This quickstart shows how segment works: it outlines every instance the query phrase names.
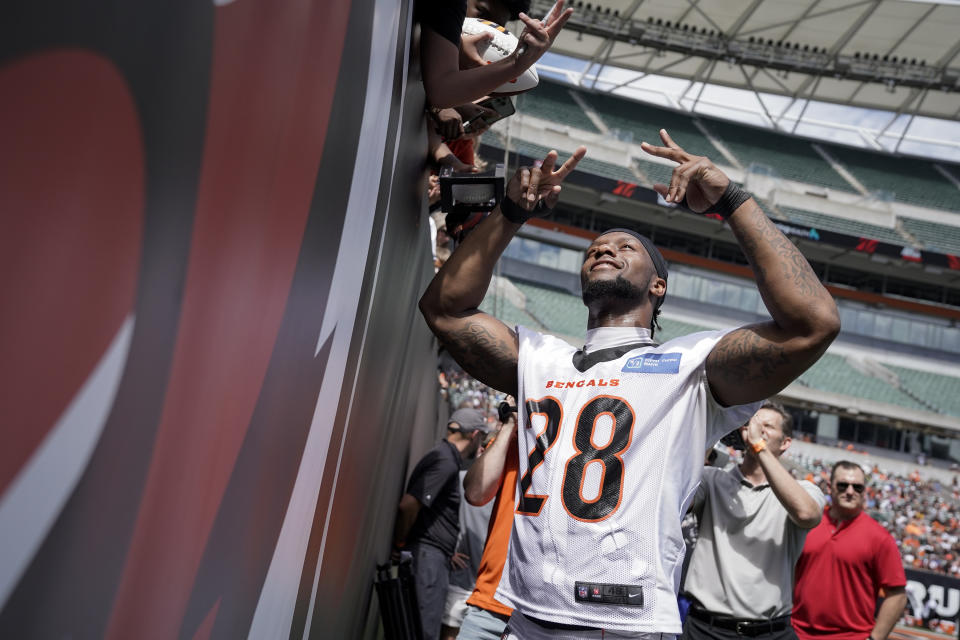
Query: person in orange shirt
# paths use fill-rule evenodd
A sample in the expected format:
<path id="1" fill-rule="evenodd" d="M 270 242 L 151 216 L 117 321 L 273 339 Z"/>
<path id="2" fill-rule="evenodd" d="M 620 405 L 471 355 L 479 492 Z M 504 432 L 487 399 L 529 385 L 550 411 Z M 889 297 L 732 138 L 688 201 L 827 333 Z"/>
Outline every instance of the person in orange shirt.
<path id="1" fill-rule="evenodd" d="M 511 411 L 501 411 L 502 426 L 496 438 L 470 468 L 464 479 L 464 498 L 472 505 L 481 506 L 496 498 L 474 591 L 467 600 L 468 611 L 460 627 L 458 640 L 500 640 L 513 609 L 497 601 L 494 597 L 504 569 L 513 520 L 518 466 L 516 419 L 516 406 L 508 405 Z"/>

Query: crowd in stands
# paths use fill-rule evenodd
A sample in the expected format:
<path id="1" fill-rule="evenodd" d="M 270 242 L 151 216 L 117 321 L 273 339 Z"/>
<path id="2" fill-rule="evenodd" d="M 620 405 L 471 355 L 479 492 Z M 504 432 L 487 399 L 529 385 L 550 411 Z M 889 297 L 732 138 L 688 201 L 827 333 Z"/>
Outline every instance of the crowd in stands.
<path id="1" fill-rule="evenodd" d="M 957 478 L 948 486 L 937 480 L 924 480 L 917 470 L 907 476 L 886 472 L 876 465 L 867 473 L 866 510 L 893 535 L 900 549 L 905 566 L 953 576 L 960 577 L 960 489 Z M 797 465 L 797 471 L 809 481 L 817 483 L 826 494 L 831 463 L 799 454 L 790 459 Z"/>
<path id="2" fill-rule="evenodd" d="M 480 410 L 491 416 L 496 414 L 498 405 L 504 400 L 504 396 L 469 376 L 461 370 L 450 369 L 438 373 L 441 393 L 448 403 L 451 412 L 461 408 L 471 408 Z"/>

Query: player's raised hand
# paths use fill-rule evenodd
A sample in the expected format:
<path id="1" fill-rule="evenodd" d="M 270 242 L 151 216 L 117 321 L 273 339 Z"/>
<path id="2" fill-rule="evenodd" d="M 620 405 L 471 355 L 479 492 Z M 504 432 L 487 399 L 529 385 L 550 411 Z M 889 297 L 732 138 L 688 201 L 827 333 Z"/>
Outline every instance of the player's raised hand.
<path id="1" fill-rule="evenodd" d="M 664 146 L 655 146 L 643 141 L 641 147 L 646 153 L 678 162 L 678 166 L 674 168 L 669 185 L 655 184 L 654 188 L 667 202 L 680 203 L 686 198 L 686 206 L 693 211 L 702 213 L 719 200 L 730 182 L 729 178 L 706 157 L 693 155 L 684 150 L 672 140 L 665 129 L 660 129 L 660 136 Z"/>
<path id="2" fill-rule="evenodd" d="M 556 206 L 561 190 L 561 184 L 564 180 L 586 154 L 586 147 L 581 146 L 557 169 L 558 152 L 551 150 L 540 164 L 532 167 L 520 167 L 507 185 L 506 196 L 525 210 L 531 211 L 542 201 L 543 207 L 550 208 Z"/>

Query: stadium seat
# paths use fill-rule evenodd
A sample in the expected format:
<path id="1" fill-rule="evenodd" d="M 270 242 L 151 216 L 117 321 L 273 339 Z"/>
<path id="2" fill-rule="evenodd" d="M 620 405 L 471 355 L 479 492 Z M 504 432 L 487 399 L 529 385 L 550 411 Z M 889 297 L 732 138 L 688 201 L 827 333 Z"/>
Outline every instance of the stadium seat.
<path id="1" fill-rule="evenodd" d="M 917 401 L 899 389 L 879 379 L 862 373 L 853 368 L 843 357 L 827 353 L 798 379 L 799 383 L 811 388 L 908 408 L 923 411 L 929 411 L 928 407 Z"/>
<path id="2" fill-rule="evenodd" d="M 901 217 L 900 219 L 905 229 L 922 243 L 929 250 L 948 253 L 960 256 L 960 226 L 951 226 L 920 219 Z"/>
<path id="3" fill-rule="evenodd" d="M 519 308 L 509 301 L 506 296 L 500 295 L 496 295 L 494 287 L 491 287 L 479 307 L 480 310 L 496 317 L 509 326 L 523 325 L 538 330 L 542 330 L 548 327 L 537 324 L 531 316 L 522 309 Z"/>
<path id="4" fill-rule="evenodd" d="M 777 208 L 791 221 L 823 230 L 827 230 L 859 237 L 864 237 L 904 246 L 909 246 L 910 242 L 895 229 L 856 221 L 848 218 L 843 218 L 781 205 Z"/>
<path id="5" fill-rule="evenodd" d="M 522 94 L 516 100 L 516 108 L 519 113 L 554 122 L 561 125 L 566 125 L 579 129 L 596 133 L 600 131 L 570 95 L 567 88 L 558 84 L 541 81 L 537 88 Z"/>
<path id="6" fill-rule="evenodd" d="M 884 365 L 897 374 L 900 380 L 901 386 L 937 409 L 941 412 L 956 417 L 960 417 L 960 378 L 906 368 L 900 366 Z"/>
<path id="7" fill-rule="evenodd" d="M 632 160 L 635 164 L 638 170 L 646 176 L 651 185 L 658 183 L 669 184 L 671 180 L 672 172 L 672 168 L 667 165 L 648 161 L 638 157 L 633 157 Z"/>
<path id="8" fill-rule="evenodd" d="M 784 134 L 711 119 L 703 121 L 708 129 L 720 138 L 725 145 L 739 160 L 744 167 L 748 168 L 754 163 L 772 168 L 782 178 L 830 188 L 841 191 L 854 192 L 854 188 L 806 141 Z"/>
<path id="9" fill-rule="evenodd" d="M 825 150 L 837 160 L 869 190 L 885 192 L 891 195 L 895 201 L 934 208 L 960 211 L 960 191 L 943 176 L 934 169 L 931 163 L 916 159 L 897 157 L 873 152 L 834 145 L 825 146 Z"/>
<path id="10" fill-rule="evenodd" d="M 514 281 L 515 286 L 527 296 L 527 311 L 545 325 L 549 331 L 573 337 L 582 336 L 586 329 L 588 313 L 580 298 L 571 294 L 546 287 L 518 281 Z"/>
<path id="11" fill-rule="evenodd" d="M 662 316 L 659 321 L 661 329 L 655 332 L 655 340 L 660 343 L 664 343 L 675 338 L 703 331 L 709 331 L 709 328 L 696 325 L 684 322 L 671 318 Z"/>
<path id="12" fill-rule="evenodd" d="M 674 141 L 686 150 L 697 155 L 706 155 L 719 164 L 727 164 L 721 154 L 695 124 L 692 117 L 672 111 L 624 99 L 613 95 L 595 94 L 584 94 L 584 100 L 593 107 L 604 122 L 611 129 L 632 134 L 632 142 L 638 145 L 644 141 L 660 146 L 659 129 L 664 128 L 669 132 Z"/>
<path id="13" fill-rule="evenodd" d="M 577 170 L 615 180 L 619 180 L 636 184 L 638 177 L 627 167 L 593 159 L 587 156 L 577 165 Z M 534 158 L 542 158 L 549 152 L 550 148 L 531 142 L 513 137 L 511 141 L 512 150 L 522 155 Z M 483 136 L 482 143 L 501 149 L 505 148 L 505 140 L 496 132 L 489 132 Z M 561 161 L 566 160 L 566 155 L 574 149 L 558 149 Z"/>

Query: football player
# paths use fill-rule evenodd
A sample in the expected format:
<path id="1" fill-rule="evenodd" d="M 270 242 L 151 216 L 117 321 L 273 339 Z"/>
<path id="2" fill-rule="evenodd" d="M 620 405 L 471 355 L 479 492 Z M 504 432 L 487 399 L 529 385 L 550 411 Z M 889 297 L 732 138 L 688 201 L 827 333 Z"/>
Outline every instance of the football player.
<path id="1" fill-rule="evenodd" d="M 583 146 L 557 169 L 557 153 L 551 150 L 539 167 L 521 167 L 508 184 L 503 202 L 460 246 L 437 274 L 419 303 L 427 323 L 463 368 L 477 379 L 518 399 L 518 470 L 514 522 L 497 599 L 515 608 L 504 637 L 513 639 L 564 638 L 647 637 L 681 632 L 675 589 L 685 552 L 680 523 L 701 476 L 704 451 L 725 434 L 745 423 L 763 400 L 779 392 L 820 357 L 840 329 L 836 305 L 798 249 L 773 225 L 750 195 L 730 181 L 708 158 L 688 154 L 661 129 L 662 147 L 643 143 L 645 152 L 676 162 L 670 185 L 654 185 L 664 201 L 725 218 L 754 270 L 757 285 L 772 320 L 730 330 L 695 333 L 659 345 L 653 340 L 657 315 L 667 293 L 668 265 L 649 239 L 627 228 L 600 233 L 587 249 L 581 270 L 582 295 L 590 314 L 583 347 L 520 326 L 514 330 L 478 309 L 499 257 L 524 221 L 555 206 L 563 182 L 586 152 Z"/>

